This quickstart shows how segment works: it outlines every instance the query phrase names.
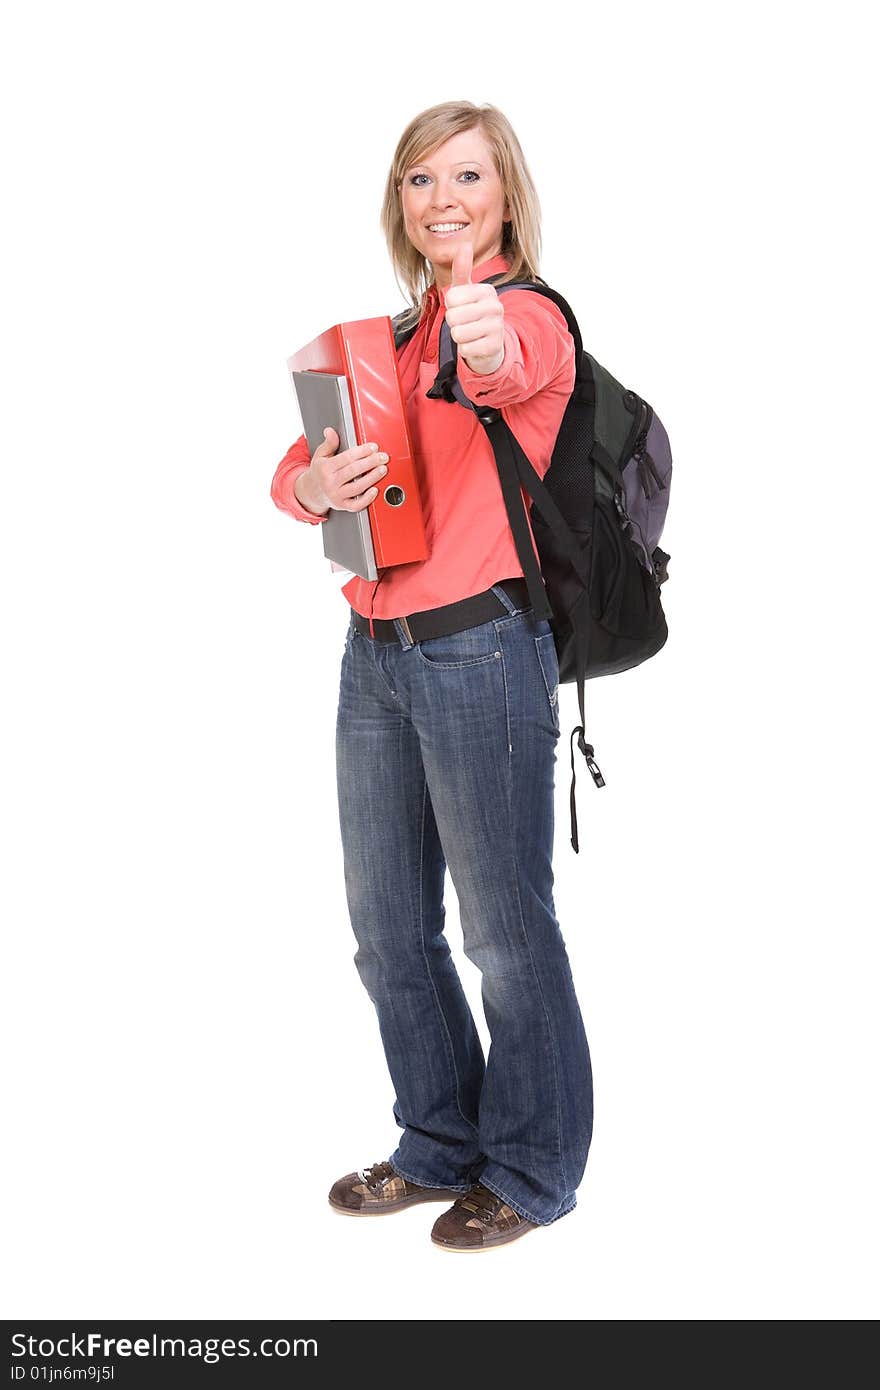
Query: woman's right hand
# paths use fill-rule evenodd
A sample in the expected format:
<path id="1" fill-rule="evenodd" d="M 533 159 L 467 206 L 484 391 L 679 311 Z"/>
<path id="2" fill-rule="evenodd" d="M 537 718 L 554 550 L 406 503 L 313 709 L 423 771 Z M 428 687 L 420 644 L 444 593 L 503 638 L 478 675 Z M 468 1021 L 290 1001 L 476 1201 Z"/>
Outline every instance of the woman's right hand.
<path id="1" fill-rule="evenodd" d="M 333 427 L 326 427 L 324 441 L 312 455 L 310 463 L 307 507 L 321 514 L 331 507 L 338 510 L 360 511 L 374 501 L 378 491 L 378 483 L 387 472 L 388 456 L 378 450 L 378 446 L 373 443 L 360 444 L 338 453 L 339 438 Z"/>

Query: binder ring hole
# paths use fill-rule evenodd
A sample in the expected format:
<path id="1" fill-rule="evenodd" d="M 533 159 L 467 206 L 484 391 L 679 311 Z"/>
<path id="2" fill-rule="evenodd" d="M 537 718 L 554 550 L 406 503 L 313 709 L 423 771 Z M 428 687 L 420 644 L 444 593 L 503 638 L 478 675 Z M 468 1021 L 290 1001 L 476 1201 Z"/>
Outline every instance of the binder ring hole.
<path id="1" fill-rule="evenodd" d="M 392 507 L 398 507 L 402 505 L 405 500 L 405 493 L 403 489 L 397 485 L 390 485 L 385 489 L 384 498 L 387 504 Z"/>

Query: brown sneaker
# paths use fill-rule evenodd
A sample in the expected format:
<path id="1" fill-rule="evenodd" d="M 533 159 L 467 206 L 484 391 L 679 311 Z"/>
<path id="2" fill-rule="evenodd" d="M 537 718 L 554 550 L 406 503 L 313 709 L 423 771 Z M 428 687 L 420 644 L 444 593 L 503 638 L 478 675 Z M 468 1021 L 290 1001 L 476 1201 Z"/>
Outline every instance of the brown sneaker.
<path id="1" fill-rule="evenodd" d="M 457 1195 L 453 1189 L 422 1187 L 399 1176 L 386 1160 L 368 1168 L 351 1173 L 338 1180 L 331 1188 L 328 1199 L 334 1210 L 351 1215 L 373 1215 L 390 1213 L 415 1204 L 433 1201 L 446 1201 Z"/>
<path id="2" fill-rule="evenodd" d="M 536 1224 L 521 1217 L 504 1201 L 480 1183 L 475 1183 L 467 1193 L 459 1195 L 452 1207 L 437 1219 L 431 1233 L 431 1240 L 441 1248 L 458 1251 L 478 1251 L 507 1243 L 535 1228 Z"/>

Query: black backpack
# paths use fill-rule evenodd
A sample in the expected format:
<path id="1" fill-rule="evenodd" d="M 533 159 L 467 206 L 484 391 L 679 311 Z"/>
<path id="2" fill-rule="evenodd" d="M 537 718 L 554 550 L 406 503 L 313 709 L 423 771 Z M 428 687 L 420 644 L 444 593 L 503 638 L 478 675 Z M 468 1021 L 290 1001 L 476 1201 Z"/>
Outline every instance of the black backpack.
<path id="1" fill-rule="evenodd" d="M 524 288 L 553 299 L 565 317 L 576 349 L 576 378 L 543 482 L 497 408 L 473 404 L 461 389 L 456 376 L 457 346 L 444 319 L 440 333 L 437 377 L 426 394 L 472 410 L 486 430 L 494 451 L 505 505 L 535 616 L 550 621 L 558 657 L 560 682 L 577 682 L 580 723 L 571 733 L 571 844 L 579 852 L 576 814 L 574 737 L 598 788 L 605 784 L 585 732 L 584 680 L 637 666 L 660 650 L 668 635 L 660 595 L 670 557 L 658 547 L 669 499 L 672 465 L 668 435 L 651 406 L 634 391 L 627 390 L 583 348 L 579 327 L 567 302 L 541 280 L 497 285 L 497 293 Z M 419 324 L 401 325 L 411 311 L 404 310 L 392 320 L 398 352 Z M 529 538 L 521 486 L 534 501 L 530 516 L 540 567 Z"/>

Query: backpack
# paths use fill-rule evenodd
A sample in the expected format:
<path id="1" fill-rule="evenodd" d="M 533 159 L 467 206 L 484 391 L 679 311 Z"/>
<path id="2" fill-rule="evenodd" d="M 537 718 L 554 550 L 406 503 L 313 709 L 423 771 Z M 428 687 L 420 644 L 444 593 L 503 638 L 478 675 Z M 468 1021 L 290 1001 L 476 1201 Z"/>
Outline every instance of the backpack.
<path id="1" fill-rule="evenodd" d="M 571 845 L 579 853 L 575 796 L 575 738 L 597 788 L 606 785 L 585 732 L 584 680 L 629 669 L 657 653 L 669 635 L 660 596 L 670 556 L 658 547 L 669 501 L 672 461 L 667 431 L 647 400 L 625 388 L 583 348 L 579 327 L 567 302 L 542 280 L 497 285 L 497 293 L 526 288 L 553 300 L 562 311 L 575 344 L 576 377 L 543 482 L 497 408 L 473 404 L 461 389 L 456 376 L 457 346 L 444 319 L 440 329 L 437 377 L 426 394 L 472 410 L 486 430 L 494 452 L 507 514 L 535 616 L 550 621 L 558 658 L 560 683 L 577 682 L 580 722 L 570 736 L 572 780 L 570 793 Z M 419 324 L 401 325 L 410 311 L 404 310 L 391 321 L 398 352 Z M 531 544 L 521 486 L 533 500 L 530 519 L 539 561 Z"/>

